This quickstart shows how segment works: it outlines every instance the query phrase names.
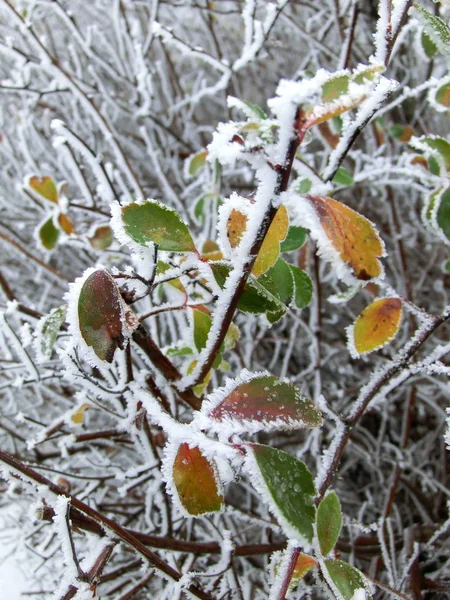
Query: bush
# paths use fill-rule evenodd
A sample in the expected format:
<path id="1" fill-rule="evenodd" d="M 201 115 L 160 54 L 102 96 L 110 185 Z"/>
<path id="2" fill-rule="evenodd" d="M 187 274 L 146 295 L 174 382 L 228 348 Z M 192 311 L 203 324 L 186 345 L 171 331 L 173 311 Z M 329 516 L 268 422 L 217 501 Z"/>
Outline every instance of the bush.
<path id="1" fill-rule="evenodd" d="M 400 598 L 444 598 L 449 585 L 449 525 L 445 411 L 448 403 L 448 302 L 450 223 L 450 143 L 447 138 L 450 103 L 448 3 L 374 2 L 205 1 L 1 0 L 2 29 L 1 202 L 2 271 L 0 460 L 4 482 L 2 504 L 20 506 L 19 522 L 7 524 L 32 589 L 39 598 L 217 598 Z"/>

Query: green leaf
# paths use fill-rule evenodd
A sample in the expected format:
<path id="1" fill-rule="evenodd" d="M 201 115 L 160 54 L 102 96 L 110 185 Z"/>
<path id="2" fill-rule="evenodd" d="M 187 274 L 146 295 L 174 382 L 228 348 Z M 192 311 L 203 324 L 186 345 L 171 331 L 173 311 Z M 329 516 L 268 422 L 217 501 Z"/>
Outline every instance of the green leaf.
<path id="1" fill-rule="evenodd" d="M 203 150 L 191 156 L 189 160 L 188 173 L 192 176 L 196 176 L 204 166 L 208 155 L 208 150 Z"/>
<path id="2" fill-rule="evenodd" d="M 331 79 L 325 83 L 322 89 L 322 102 L 330 102 L 336 99 L 342 95 L 348 92 L 350 77 L 347 75 L 340 75 Z"/>
<path id="3" fill-rule="evenodd" d="M 335 492 L 330 492 L 321 501 L 317 510 L 317 531 L 320 548 L 323 556 L 327 556 L 333 549 L 339 537 L 342 525 L 342 515 L 340 502 Z"/>
<path id="4" fill-rule="evenodd" d="M 443 160 L 447 171 L 450 171 L 450 142 L 445 139 L 441 137 L 435 136 L 428 136 L 420 138 L 420 142 L 424 143 L 432 149 L 437 151 L 437 152 Z"/>
<path id="5" fill-rule="evenodd" d="M 436 220 L 437 224 L 449 241 L 450 239 L 450 187 L 448 187 L 442 194 L 440 197 L 439 207 L 438 207 L 436 215 Z"/>
<path id="6" fill-rule="evenodd" d="M 220 431 L 223 423 L 231 425 L 234 432 L 238 433 L 275 430 L 280 429 L 288 430 L 293 429 L 318 427 L 322 425 L 322 419 L 321 414 L 310 400 L 303 396 L 298 389 L 290 382 L 284 382 L 273 376 L 262 375 L 254 377 L 246 382 L 239 384 L 227 394 L 219 403 L 213 402 L 207 403 L 202 411 L 212 421 L 216 423 L 213 427 Z"/>
<path id="7" fill-rule="evenodd" d="M 59 229 L 55 226 L 53 221 L 53 217 L 51 217 L 38 227 L 38 238 L 42 246 L 47 250 L 52 250 L 56 247 L 59 237 L 60 233 Z"/>
<path id="8" fill-rule="evenodd" d="M 304 463 L 286 452 L 267 446 L 256 444 L 248 444 L 249 451 L 255 462 L 259 472 L 255 473 L 254 467 L 250 466 L 250 474 L 254 480 L 255 484 L 280 522 L 287 535 L 311 543 L 313 538 L 313 525 L 315 517 L 314 495 L 316 494 L 312 474 Z"/>
<path id="9" fill-rule="evenodd" d="M 172 475 L 174 483 L 181 505 L 189 515 L 196 516 L 219 511 L 223 508 L 223 496 L 217 473 L 216 465 L 204 456 L 198 447 L 191 448 L 187 443 L 180 443 L 173 465 Z"/>
<path id="10" fill-rule="evenodd" d="M 280 248 L 282 252 L 286 252 L 298 249 L 305 243 L 308 232 L 308 230 L 302 227 L 298 226 L 290 226 L 285 240 L 281 243 Z"/>
<path id="11" fill-rule="evenodd" d="M 34 346 L 38 355 L 38 357 L 41 361 L 48 360 L 51 358 L 53 348 L 57 338 L 58 333 L 66 317 L 66 306 L 62 306 L 51 310 L 51 312 L 40 319 L 37 325 Z"/>
<path id="12" fill-rule="evenodd" d="M 258 118 L 263 120 L 267 119 L 267 115 L 261 107 L 260 107 L 256 104 L 243 100 L 241 100 L 255 115 Z"/>
<path id="13" fill-rule="evenodd" d="M 339 591 L 345 600 L 352 600 L 353 597 L 356 591 L 360 589 L 367 591 L 367 581 L 363 574 L 356 568 L 343 561 L 339 560 L 328 559 L 325 563 L 328 573 Z"/>
<path id="14" fill-rule="evenodd" d="M 313 291 L 313 285 L 311 279 L 307 273 L 301 269 L 293 265 L 289 265 L 293 277 L 295 294 L 294 297 L 295 303 L 298 308 L 305 308 L 311 302 Z"/>
<path id="15" fill-rule="evenodd" d="M 423 25 L 426 33 L 436 46 L 439 52 L 445 56 L 449 61 L 450 57 L 450 30 L 447 24 L 438 16 L 433 14 L 424 7 L 414 2 L 414 7 L 416 10 L 416 14 Z"/>
<path id="16" fill-rule="evenodd" d="M 341 167 L 339 167 L 336 172 L 332 180 L 333 183 L 340 186 L 348 186 L 352 185 L 354 181 L 352 176 L 345 168 Z"/>
<path id="17" fill-rule="evenodd" d="M 31 189 L 42 197 L 51 202 L 57 204 L 58 202 L 58 193 L 56 185 L 54 181 L 51 177 L 47 176 L 40 177 L 38 176 L 30 176 L 26 181 L 26 183 Z"/>
<path id="18" fill-rule="evenodd" d="M 423 50 L 428 59 L 432 59 L 435 55 L 437 52 L 437 47 L 436 45 L 425 31 L 423 31 L 421 35 L 421 42 Z"/>
<path id="19" fill-rule="evenodd" d="M 307 178 L 305 178 L 300 181 L 297 186 L 297 192 L 301 194 L 305 194 L 309 192 L 311 190 L 312 184 L 311 180 Z"/>
<path id="20" fill-rule="evenodd" d="M 194 343 L 196 348 L 199 352 L 205 347 L 209 332 L 212 322 L 211 316 L 200 310 L 193 309 L 193 331 Z"/>
<path id="21" fill-rule="evenodd" d="M 285 312 L 286 308 L 273 292 L 275 285 L 266 274 L 264 285 L 257 279 L 251 275 L 248 280 L 244 291 L 241 295 L 238 304 L 238 308 L 244 312 L 258 314 L 266 312 L 273 312 L 282 310 Z M 230 265 L 218 261 L 210 264 L 214 276 L 219 286 L 223 288 L 226 280 L 231 270 Z"/>
<path id="22" fill-rule="evenodd" d="M 285 305 L 289 304 L 294 294 L 294 282 L 292 273 L 290 269 L 290 265 L 280 258 L 279 258 L 273 267 L 259 278 L 259 282 L 264 285 L 272 286 L 272 291 L 280 300 Z"/>
<path id="23" fill-rule="evenodd" d="M 112 363 L 116 349 L 119 348 L 123 349 L 125 340 L 123 323 L 124 317 L 120 292 L 112 276 L 104 270 L 100 269 L 90 274 L 84 282 L 81 289 L 78 300 L 78 315 L 80 332 L 83 339 L 100 360 Z"/>
<path id="24" fill-rule="evenodd" d="M 121 209 L 123 228 L 133 241 L 146 247 L 150 242 L 157 244 L 160 250 L 172 252 L 197 252 L 188 228 L 176 211 L 156 201 L 146 201 L 142 203 L 131 203 Z"/>
<path id="25" fill-rule="evenodd" d="M 205 212 L 204 214 L 205 206 L 205 200 L 207 196 L 203 195 L 196 202 L 194 206 L 194 216 L 197 221 L 200 225 L 204 225 L 205 219 Z"/>
<path id="26" fill-rule="evenodd" d="M 192 348 L 191 348 L 187 346 L 175 346 L 168 348 L 166 352 L 166 355 L 170 357 L 189 356 L 193 354 Z"/>

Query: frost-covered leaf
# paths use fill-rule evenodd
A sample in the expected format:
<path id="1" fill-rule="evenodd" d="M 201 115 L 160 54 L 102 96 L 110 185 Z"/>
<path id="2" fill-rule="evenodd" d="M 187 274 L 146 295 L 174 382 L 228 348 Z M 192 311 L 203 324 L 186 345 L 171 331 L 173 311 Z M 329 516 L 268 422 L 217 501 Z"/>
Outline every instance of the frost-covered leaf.
<path id="1" fill-rule="evenodd" d="M 108 225 L 103 225 L 96 228 L 92 236 L 88 238 L 91 245 L 95 250 L 105 250 L 110 247 L 113 241 L 113 233 L 111 227 Z"/>
<path id="2" fill-rule="evenodd" d="M 243 100 L 240 101 L 250 110 L 253 115 L 260 119 L 264 120 L 267 119 L 267 115 L 261 107 L 253 103 Z"/>
<path id="3" fill-rule="evenodd" d="M 367 591 L 368 586 L 367 581 L 363 574 L 357 569 L 346 562 L 339 560 L 328 559 L 325 563 L 328 574 L 341 594 L 344 600 L 352 600 L 357 590 L 362 590 Z"/>
<path id="4" fill-rule="evenodd" d="M 58 333 L 66 317 L 66 306 L 62 306 L 52 310 L 51 312 L 40 319 L 37 325 L 34 338 L 34 348 L 39 361 L 42 362 L 51 358 L 53 348 L 57 338 Z"/>
<path id="5" fill-rule="evenodd" d="M 315 517 L 314 495 L 316 494 L 312 474 L 304 463 L 286 452 L 267 446 L 256 444 L 246 444 L 248 454 L 247 467 L 254 485 L 277 518 L 288 536 L 308 545 L 313 541 L 313 525 Z"/>
<path id="6" fill-rule="evenodd" d="M 113 209 L 114 213 L 112 224 L 115 231 L 120 241 L 124 241 L 122 231 L 134 242 L 140 245 L 146 246 L 150 243 L 156 243 L 160 250 L 174 252 L 197 252 L 188 228 L 176 211 L 154 200 L 148 200 L 141 203 L 134 202 L 120 209 L 121 213 L 117 214 L 117 209 Z"/>
<path id="7" fill-rule="evenodd" d="M 411 145 L 415 148 L 424 152 L 428 159 L 430 169 L 433 174 L 440 175 L 441 173 L 441 166 L 448 172 L 450 172 L 450 142 L 442 137 L 429 135 L 418 138 L 412 138 Z M 434 167 L 431 163 L 432 159 L 436 163 Z"/>
<path id="8" fill-rule="evenodd" d="M 290 589 L 293 589 L 305 576 L 312 568 L 318 565 L 317 561 L 312 557 L 306 554 L 300 553 L 297 559 L 292 575 L 290 585 Z"/>
<path id="9" fill-rule="evenodd" d="M 214 261 L 223 260 L 223 255 L 218 245 L 215 241 L 211 240 L 206 240 L 203 244 L 201 253 L 202 257 L 208 260 Z"/>
<path id="10" fill-rule="evenodd" d="M 348 186 L 352 185 L 354 181 L 352 175 L 343 167 L 339 167 L 336 172 L 332 180 L 333 183 L 339 186 Z"/>
<path id="11" fill-rule="evenodd" d="M 257 314 L 267 312 L 273 312 L 280 311 L 286 312 L 286 307 L 273 292 L 274 285 L 272 281 L 270 289 L 268 279 L 264 279 L 264 285 L 258 280 L 251 275 L 246 284 L 244 291 L 241 295 L 238 304 L 238 308 L 244 312 Z M 225 263 L 216 262 L 211 264 L 212 271 L 218 285 L 223 289 L 227 277 L 231 270 L 231 267 Z"/>
<path id="12" fill-rule="evenodd" d="M 273 266 L 263 275 L 257 280 L 263 285 L 267 285 L 283 304 L 289 304 L 294 295 L 294 281 L 293 274 L 288 263 L 281 258 L 279 258 Z"/>
<path id="13" fill-rule="evenodd" d="M 260 249 L 256 260 L 251 271 L 257 277 L 265 273 L 271 267 L 275 264 L 280 252 L 280 243 L 285 239 L 288 232 L 289 224 L 289 217 L 285 206 L 280 206 L 267 232 Z"/>
<path id="14" fill-rule="evenodd" d="M 423 25 L 426 33 L 437 47 L 438 51 L 442 54 L 450 61 L 450 28 L 439 16 L 432 13 L 424 7 L 414 2 L 415 13 Z"/>
<path id="15" fill-rule="evenodd" d="M 450 108 L 450 82 L 448 82 L 443 85 L 439 87 L 435 94 L 435 98 L 436 102 L 446 108 Z"/>
<path id="16" fill-rule="evenodd" d="M 382 298 L 374 301 L 360 314 L 353 325 L 348 329 L 349 346 L 352 354 L 357 356 L 363 354 L 369 353 L 382 347 L 391 341 L 396 335 L 399 329 L 402 316 L 402 301 L 398 298 Z"/>
<path id="17" fill-rule="evenodd" d="M 38 176 L 32 176 L 27 178 L 25 183 L 29 187 L 40 196 L 53 203 L 58 204 L 58 194 L 57 187 L 55 181 L 51 177 L 47 176 L 40 177 Z"/>
<path id="18" fill-rule="evenodd" d="M 199 352 L 205 347 L 208 336 L 209 331 L 211 327 L 212 321 L 211 317 L 209 313 L 203 310 L 197 309 L 193 309 L 193 331 L 194 343 L 196 348 Z"/>
<path id="19" fill-rule="evenodd" d="M 290 226 L 286 238 L 280 243 L 280 249 L 282 252 L 286 252 L 295 250 L 301 247 L 305 243 L 308 232 L 308 230 L 300 226 Z M 302 193 L 307 193 L 305 192 L 299 192 Z"/>
<path id="20" fill-rule="evenodd" d="M 70 235 L 74 233 L 75 229 L 73 223 L 69 217 L 64 213 L 60 213 L 58 217 L 58 224 L 59 226 L 66 235 Z"/>
<path id="21" fill-rule="evenodd" d="M 248 219 L 246 215 L 236 209 L 232 209 L 228 218 L 226 232 L 229 243 L 232 248 L 236 248 L 240 243 L 243 235 L 246 230 L 247 224 Z"/>
<path id="22" fill-rule="evenodd" d="M 43 222 L 38 228 L 37 233 L 38 239 L 43 248 L 47 250 L 53 250 L 56 246 L 58 242 L 60 231 L 55 225 L 54 222 L 53 217 L 50 217 Z"/>
<path id="23" fill-rule="evenodd" d="M 179 501 L 184 509 L 189 515 L 196 516 L 219 511 L 223 508 L 223 494 L 218 478 L 216 465 L 204 456 L 198 447 L 190 447 L 188 443 L 180 443 L 173 464 L 172 477 Z"/>
<path id="24" fill-rule="evenodd" d="M 79 293 L 77 306 L 79 330 L 84 341 L 101 361 L 112 362 L 117 348 L 123 349 L 127 332 L 126 314 L 120 292 L 114 280 L 109 273 L 102 269 L 93 271 L 84 281 Z"/>
<path id="25" fill-rule="evenodd" d="M 327 556 L 333 549 L 339 537 L 342 525 L 341 505 L 336 492 L 330 492 L 323 498 L 318 507 L 317 512 L 317 533 L 321 552 L 323 556 Z"/>
<path id="26" fill-rule="evenodd" d="M 363 216 L 345 205 L 329 197 L 309 195 L 305 197 L 305 219 L 313 237 L 317 241 L 320 254 L 335 266 L 338 277 L 353 282 L 354 278 L 364 281 L 378 278 L 383 275 L 382 263 L 377 259 L 385 254 L 384 245 L 373 223 Z M 348 272 L 340 262 L 342 260 L 350 269 L 353 277 L 348 278 Z"/>
<path id="27" fill-rule="evenodd" d="M 312 185 L 312 181 L 308 178 L 304 178 L 297 184 L 296 188 L 297 192 L 301 194 L 305 194 L 309 192 L 311 189 Z"/>
<path id="28" fill-rule="evenodd" d="M 450 241 L 450 186 L 441 194 L 440 199 L 439 206 L 436 213 L 436 221 L 438 226 L 441 230 L 447 239 Z"/>
<path id="29" fill-rule="evenodd" d="M 76 409 L 70 416 L 70 419 L 74 424 L 79 425 L 83 424 L 85 416 L 85 411 L 89 408 L 89 404 L 88 403 L 84 403 Z"/>
<path id="30" fill-rule="evenodd" d="M 292 265 L 288 265 L 294 281 L 294 297 L 295 303 L 298 308 L 304 308 L 311 302 L 313 290 L 313 285 L 311 279 L 307 273 L 298 267 Z"/>
<path id="31" fill-rule="evenodd" d="M 208 156 L 208 150 L 203 150 L 190 157 L 188 164 L 188 171 L 189 175 L 194 176 L 198 174 L 205 164 Z"/>
<path id="32" fill-rule="evenodd" d="M 332 78 L 323 85 L 322 92 L 322 102 L 330 102 L 336 99 L 342 95 L 348 92 L 350 80 L 350 75 L 339 75 L 339 76 Z"/>
<path id="33" fill-rule="evenodd" d="M 223 431 L 226 425 L 230 433 L 253 432 L 264 430 L 310 428 L 322 425 L 321 414 L 310 400 L 304 397 L 292 383 L 283 381 L 276 377 L 265 374 L 254 374 L 244 371 L 238 380 L 229 380 L 225 386 L 214 391 L 204 403 L 201 412 L 207 419 L 208 426 L 214 431 Z"/>

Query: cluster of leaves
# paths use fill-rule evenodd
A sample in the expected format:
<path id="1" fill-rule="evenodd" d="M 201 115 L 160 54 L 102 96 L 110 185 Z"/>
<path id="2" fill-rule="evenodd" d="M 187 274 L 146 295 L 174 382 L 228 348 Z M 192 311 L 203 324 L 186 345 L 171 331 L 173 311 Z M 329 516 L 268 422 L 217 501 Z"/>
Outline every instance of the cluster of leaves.
<path id="1" fill-rule="evenodd" d="M 11 494 L 25 503 L 34 494 L 35 519 L 24 515 L 21 543 L 33 546 L 37 568 L 46 565 L 42 595 L 68 599 L 192 596 L 204 599 L 314 597 L 327 592 L 338 600 L 393 597 L 419 598 L 444 590 L 449 578 L 448 516 L 444 433 L 448 386 L 448 247 L 450 243 L 450 142 L 443 132 L 450 106 L 448 7 L 380 0 L 376 17 L 360 1 L 324 8 L 290 2 L 144 3 L 123 0 L 107 8 L 101 0 L 68 11 L 63 2 L 41 3 L 0 0 L 10 37 L 1 47 L 6 58 L 0 91 L 15 98 L 1 121 L 5 217 L 0 224 L 6 259 L 0 278 L 4 301 L 0 321 L 2 404 L 0 458 L 7 507 Z M 304 49 L 306 58 L 299 70 L 298 54 L 280 46 L 288 27 L 290 46 Z M 365 56 L 367 30 L 374 33 L 374 54 Z M 430 509 L 423 495 L 433 492 L 437 505 Z M 431 566 L 430 550 L 440 558 Z"/>

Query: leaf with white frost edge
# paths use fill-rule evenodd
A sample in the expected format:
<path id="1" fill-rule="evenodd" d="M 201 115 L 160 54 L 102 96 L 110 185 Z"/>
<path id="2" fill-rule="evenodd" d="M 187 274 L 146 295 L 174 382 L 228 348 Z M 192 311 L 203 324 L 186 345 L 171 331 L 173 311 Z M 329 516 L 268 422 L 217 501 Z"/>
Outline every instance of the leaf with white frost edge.
<path id="1" fill-rule="evenodd" d="M 202 404 L 201 410 L 195 415 L 194 420 L 198 427 L 215 432 L 223 439 L 244 433 L 256 433 L 260 431 L 287 430 L 318 427 L 322 425 L 322 419 L 321 414 L 310 400 L 300 394 L 299 390 L 287 379 L 281 380 L 272 376 L 267 372 L 260 372 L 252 373 L 244 368 L 238 378 L 232 379 L 227 378 L 224 386 L 213 391 Z"/>
<path id="2" fill-rule="evenodd" d="M 167 442 L 164 449 L 161 468 L 161 473 L 166 485 L 167 492 L 171 497 L 174 505 L 182 515 L 189 518 L 214 514 L 223 510 L 224 506 L 223 499 L 223 487 L 217 466 L 211 458 L 203 452 L 201 448 L 193 442 L 188 440 L 182 440 L 172 439 Z M 184 505 L 181 498 L 173 477 L 174 465 L 181 445 L 188 444 L 190 448 L 197 448 L 208 462 L 215 481 L 217 496 L 222 498 L 220 509 L 211 510 L 197 514 L 190 513 Z"/>
<path id="3" fill-rule="evenodd" d="M 38 363 L 42 363 L 51 358 L 53 348 L 57 338 L 58 333 L 65 319 L 67 309 L 65 305 L 51 310 L 49 314 L 45 315 L 39 320 L 34 333 L 33 346 Z"/>
<path id="4" fill-rule="evenodd" d="M 69 333 L 71 334 L 73 345 L 77 347 L 81 350 L 81 354 L 80 358 L 87 361 L 91 366 L 102 368 L 109 367 L 108 362 L 100 359 L 97 355 L 92 347 L 87 344 L 81 333 L 81 329 L 79 317 L 79 299 L 84 285 L 88 278 L 97 271 L 107 271 L 101 267 L 97 268 L 90 268 L 85 271 L 81 277 L 77 278 L 74 282 L 69 284 L 69 291 L 65 294 L 64 299 L 67 303 L 67 315 L 66 319 L 69 325 Z M 122 325 L 123 345 L 125 347 L 133 332 L 139 324 L 136 316 L 125 303 L 119 294 L 118 299 L 119 303 L 120 317 Z"/>
<path id="5" fill-rule="evenodd" d="M 267 446 L 256 444 L 245 444 L 246 455 L 245 467 L 255 488 L 260 494 L 264 502 L 268 505 L 269 509 L 279 522 L 288 537 L 299 542 L 306 551 L 311 547 L 313 536 L 313 525 L 315 518 L 314 498 L 316 491 L 311 473 L 304 463 L 286 452 Z M 257 453 L 261 454 L 258 462 Z M 287 473 L 282 472 L 287 466 Z"/>

